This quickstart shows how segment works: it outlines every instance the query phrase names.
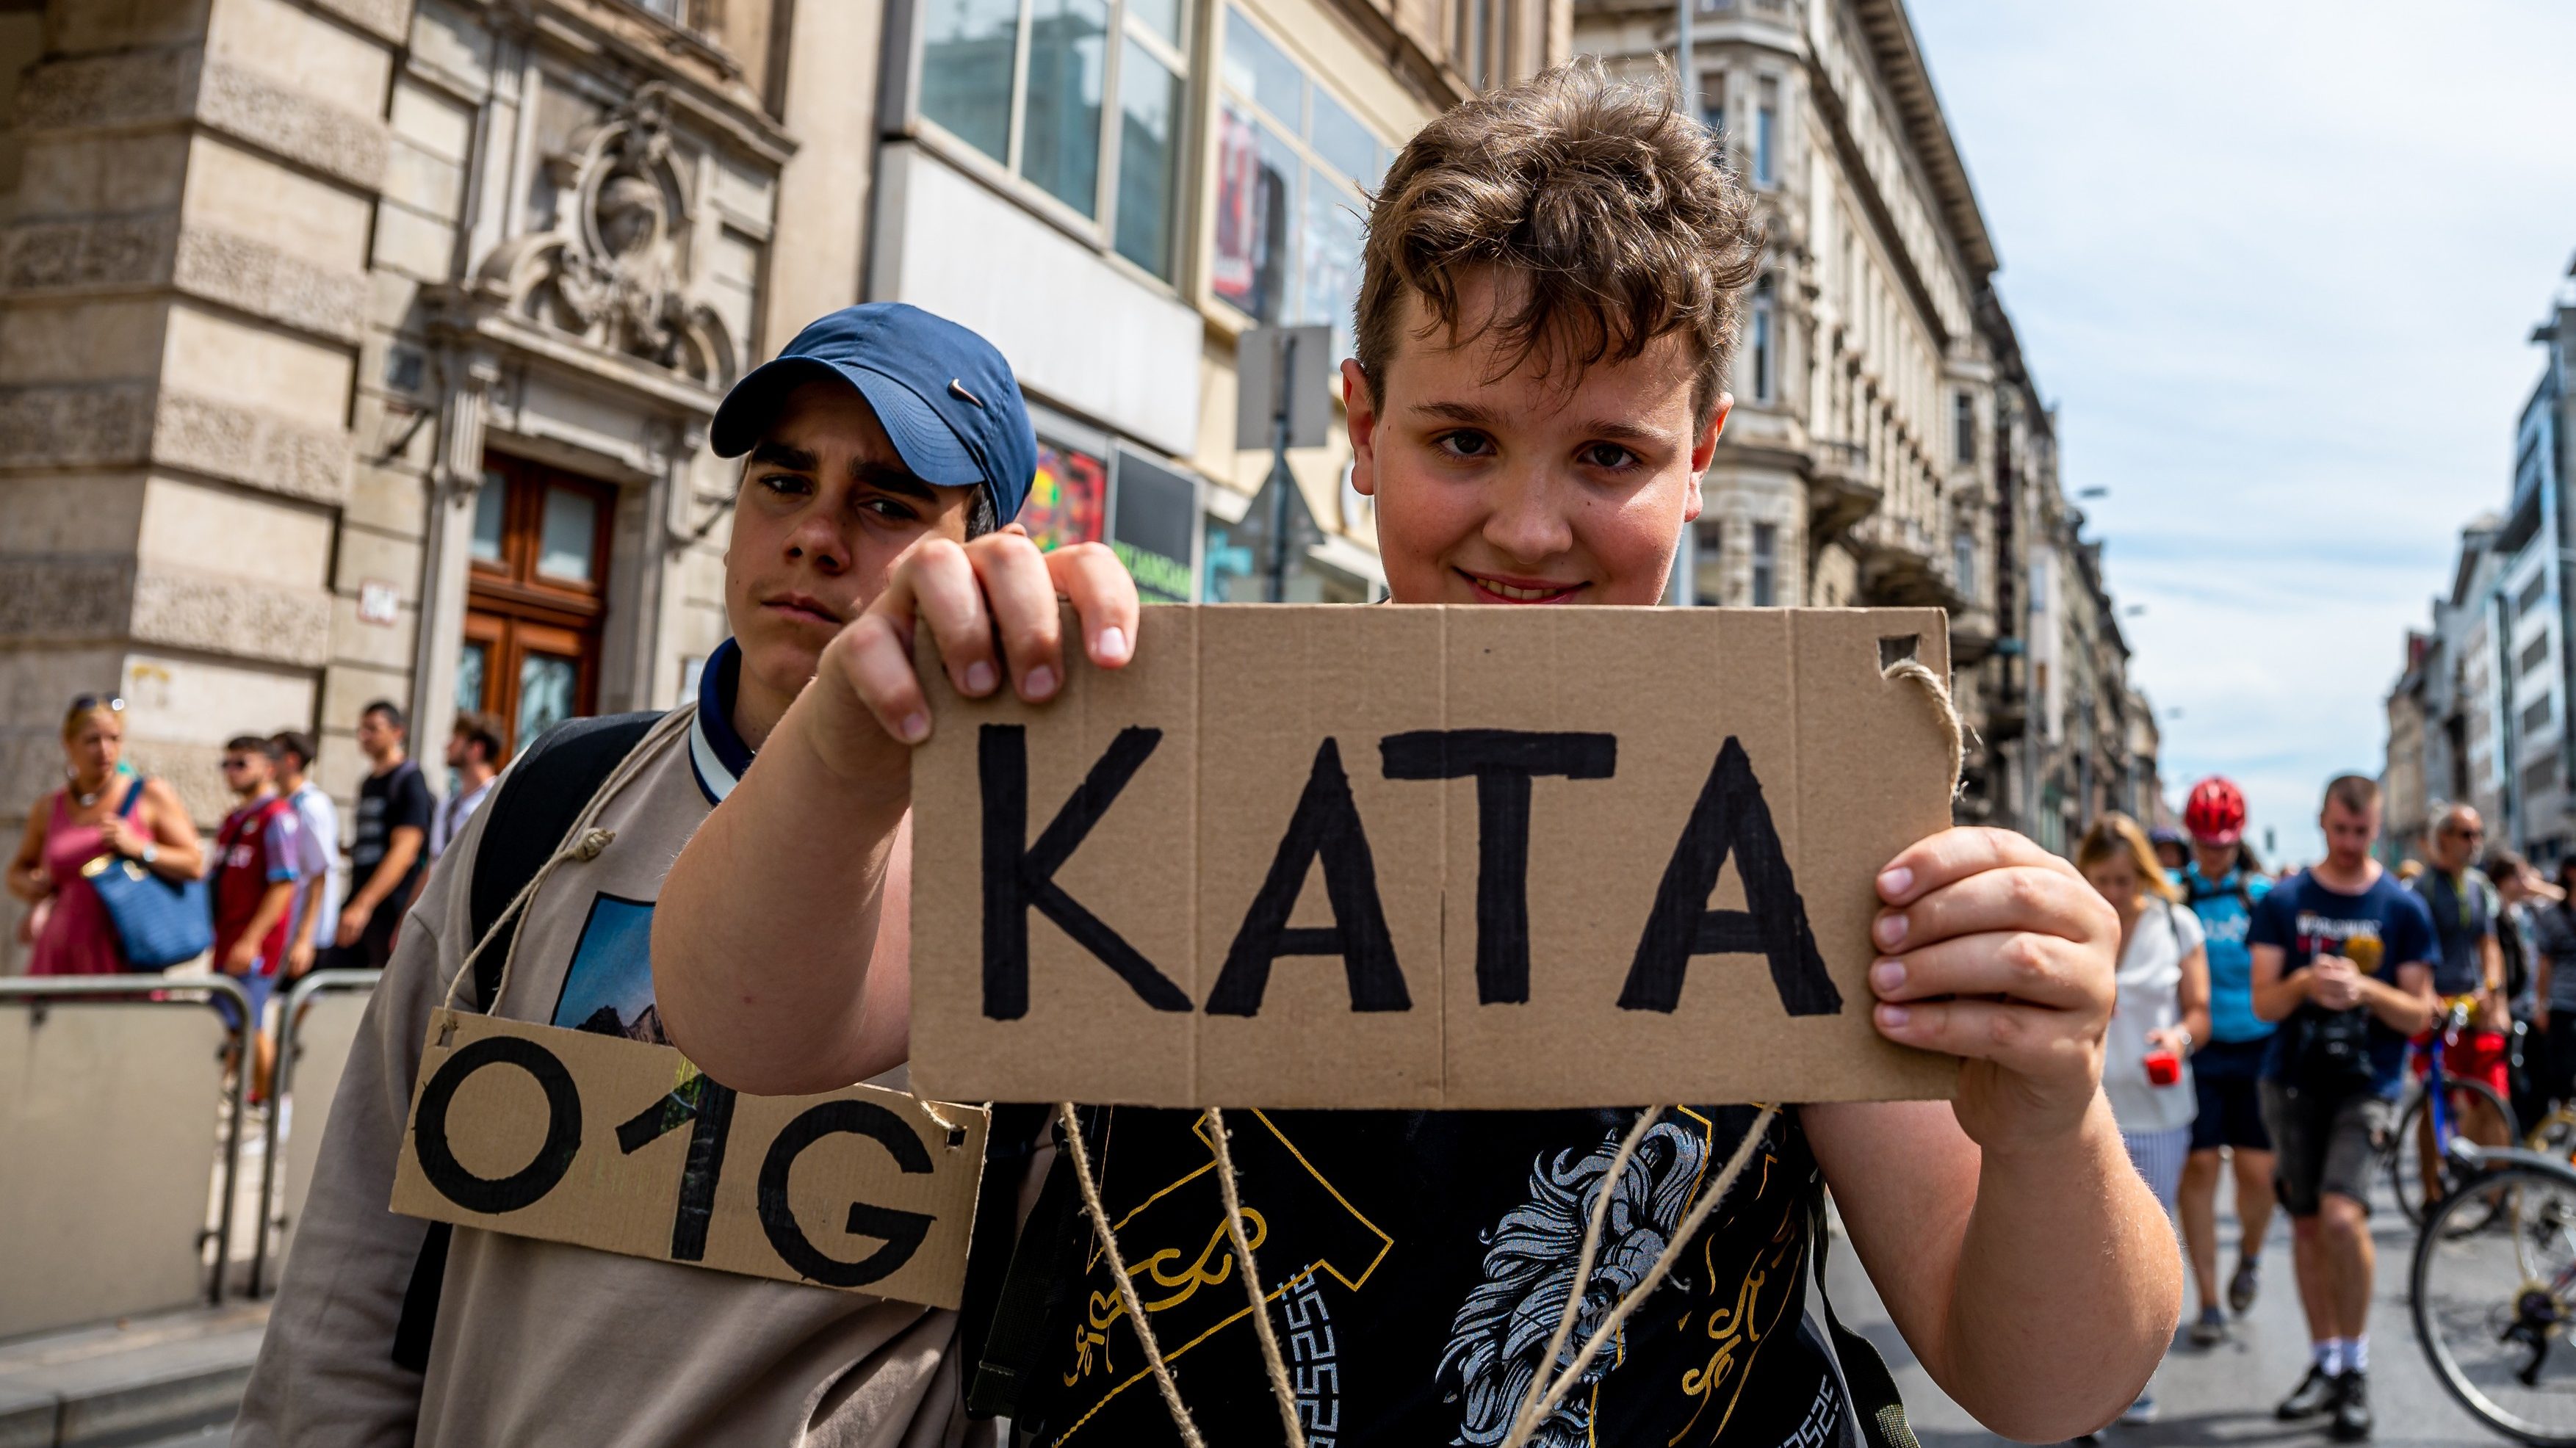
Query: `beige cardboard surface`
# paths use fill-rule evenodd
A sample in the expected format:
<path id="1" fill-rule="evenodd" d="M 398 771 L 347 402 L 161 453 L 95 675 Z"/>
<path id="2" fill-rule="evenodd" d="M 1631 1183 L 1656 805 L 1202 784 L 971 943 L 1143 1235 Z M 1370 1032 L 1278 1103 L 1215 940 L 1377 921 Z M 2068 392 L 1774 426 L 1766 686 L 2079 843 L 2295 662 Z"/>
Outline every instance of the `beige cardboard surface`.
<path id="1" fill-rule="evenodd" d="M 982 1109 L 944 1104 L 938 1109 L 961 1130 L 954 1140 L 908 1095 L 862 1085 L 814 1097 L 758 1097 L 715 1087 L 671 1047 L 473 1014 L 441 1011 L 433 1015 L 391 1205 L 405 1215 L 786 1281 L 815 1283 L 946 1308 L 959 1306 L 988 1121 Z"/>
<path id="2" fill-rule="evenodd" d="M 1882 658 L 1908 653 L 1947 676 L 1946 618 L 1940 611 L 1221 606 L 1149 608 L 1129 668 L 1097 671 L 1073 655 L 1065 691 L 1047 706 L 957 697 L 923 634 L 921 663 L 937 726 L 914 760 L 912 1081 L 940 1098 L 1276 1107 L 1469 1108 L 1945 1097 L 1957 1064 L 1885 1043 L 1867 1013 L 1874 873 L 1902 847 L 1950 824 L 1948 745 L 1920 685 L 1881 678 Z"/>

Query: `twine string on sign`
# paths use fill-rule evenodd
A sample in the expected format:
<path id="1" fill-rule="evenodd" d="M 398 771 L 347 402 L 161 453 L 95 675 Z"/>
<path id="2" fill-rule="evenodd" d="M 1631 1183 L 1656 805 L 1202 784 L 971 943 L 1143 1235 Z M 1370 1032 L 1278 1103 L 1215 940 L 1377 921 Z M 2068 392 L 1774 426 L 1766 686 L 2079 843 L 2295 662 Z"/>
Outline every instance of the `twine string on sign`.
<path id="1" fill-rule="evenodd" d="M 1289 1448 L 1306 1448 L 1306 1441 L 1298 1415 L 1296 1395 L 1288 1377 L 1244 1226 L 1236 1174 L 1228 1141 L 1228 1130 L 1220 1108 L 1209 1107 L 1207 1111 L 1228 1230 L 1250 1304 L 1253 1321 L 1274 1397 L 1281 1415 Z"/>
<path id="2" fill-rule="evenodd" d="M 1606 1228 L 1606 1219 L 1616 1186 L 1662 1110 L 1660 1106 L 1644 1107 L 1617 1149 L 1596 1198 L 1582 1242 L 1564 1308 L 1540 1362 L 1553 1365 L 1566 1344 L 1585 1298 L 1585 1292 Z M 1534 1431 L 1536 1405 L 1548 1383 L 1543 1373 L 1534 1375 L 1510 1426 L 1513 1433 Z"/>
<path id="3" fill-rule="evenodd" d="M 1500 1448 L 1525 1448 L 1538 1427 L 1560 1406 L 1606 1343 L 1614 1340 L 1627 1319 L 1662 1282 L 1737 1180 L 1779 1113 L 1778 1105 L 1764 1105 L 1712 1186 L 1678 1225 L 1643 1278 L 1611 1309 L 1566 1369 L 1558 1374 L 1534 1411 L 1518 1418 Z M 1606 1214 L 1596 1210 L 1584 1244 L 1583 1259 L 1588 1260 L 1596 1253 Z M 1577 1280 L 1568 1291 L 1579 1296 L 1586 1284 Z"/>
<path id="4" fill-rule="evenodd" d="M 590 797 L 556 849 L 487 928 L 452 977 L 441 1007 L 453 1010 L 464 983 L 472 978 L 473 966 L 504 927 L 529 905 L 558 866 L 568 862 L 588 862 L 596 859 L 616 838 L 616 831 L 594 827 L 605 805 L 676 739 L 685 736 L 695 705 L 673 710 L 637 748 L 633 749 Z M 524 933 L 514 931 L 490 1000 L 483 1002 L 483 1013 L 493 1015 L 505 989 Z"/>
<path id="5" fill-rule="evenodd" d="M 1907 657 L 1889 664 L 1882 671 L 1883 680 L 1905 679 L 1920 685 L 1932 702 L 1949 752 L 1951 789 L 1953 798 L 1964 786 L 1964 764 L 1967 741 L 1971 731 L 1959 715 L 1945 681 L 1919 659 Z"/>
<path id="6" fill-rule="evenodd" d="M 1085 1208 L 1100 1242 L 1123 1307 L 1141 1343 L 1162 1398 L 1186 1448 L 1207 1448 L 1178 1392 L 1170 1368 L 1162 1354 L 1108 1220 L 1073 1103 L 1061 1101 L 1056 1108 Z"/>

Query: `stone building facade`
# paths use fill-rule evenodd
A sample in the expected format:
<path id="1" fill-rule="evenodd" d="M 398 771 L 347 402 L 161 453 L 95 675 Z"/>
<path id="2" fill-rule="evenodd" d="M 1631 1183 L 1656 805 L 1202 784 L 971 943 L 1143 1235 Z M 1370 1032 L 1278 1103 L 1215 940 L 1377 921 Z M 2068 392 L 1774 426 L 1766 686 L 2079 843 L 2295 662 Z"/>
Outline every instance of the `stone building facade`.
<path id="1" fill-rule="evenodd" d="M 1737 168 L 1759 199 L 1770 255 L 1749 299 L 1732 390 L 1736 405 L 1707 479 L 1708 511 L 1687 542 L 1678 601 L 1708 605 L 1931 605 L 1950 612 L 1955 699 L 1978 736 L 1958 810 L 1963 821 L 2010 825 L 2055 840 L 2080 810 L 2072 765 L 2099 736 L 2101 762 L 2127 765 L 2125 647 L 2104 652 L 2084 633 L 2081 669 L 2069 669 L 2068 610 L 2042 617 L 2044 581 L 2064 562 L 2070 582 L 2100 593 L 2098 561 L 2079 549 L 2057 478 L 2053 419 L 2028 373 L 2012 323 L 1993 288 L 1998 254 L 1900 0 L 1702 0 L 1695 13 L 1693 66 L 1704 120 L 1725 135 Z M 1578 0 L 1574 46 L 1635 72 L 1670 59 L 1678 29 L 1675 0 Z"/>
<path id="2" fill-rule="evenodd" d="M 1022 373 L 1045 443 L 1033 522 L 1052 537 L 1109 539 L 1155 597 L 1245 597 L 1249 564 L 1227 536 L 1269 463 L 1233 447 L 1237 337 L 1255 325 L 1349 322 L 1360 198 L 1402 139 L 1456 99 L 1569 54 L 1569 0 L 1071 0 L 1027 6 L 917 0 L 0 0 L 0 690 L 0 829 L 59 778 L 58 720 L 75 692 L 110 689 L 128 700 L 129 758 L 176 783 L 202 826 L 220 818 L 219 743 L 239 731 L 316 730 L 322 783 L 347 801 L 364 771 L 353 728 L 367 701 L 389 697 L 416 715 L 415 752 L 434 757 L 456 706 L 491 710 L 518 743 L 566 714 L 673 705 L 722 636 L 721 565 L 735 476 L 706 450 L 706 426 L 726 386 L 821 312 L 859 300 L 910 300 L 986 331 Z M 1291 597 L 1368 598 L 1377 585 L 1372 525 L 1338 443 L 1291 459 L 1324 540 L 1294 561 Z"/>

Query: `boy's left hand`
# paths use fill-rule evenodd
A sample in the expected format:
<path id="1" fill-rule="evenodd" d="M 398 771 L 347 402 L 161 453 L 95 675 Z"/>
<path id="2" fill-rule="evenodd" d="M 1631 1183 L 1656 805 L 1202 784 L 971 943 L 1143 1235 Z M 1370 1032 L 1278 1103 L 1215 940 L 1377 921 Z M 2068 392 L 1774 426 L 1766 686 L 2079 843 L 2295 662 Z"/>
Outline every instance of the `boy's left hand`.
<path id="1" fill-rule="evenodd" d="M 2112 907 L 2069 863 L 2013 831 L 1953 827 L 1907 848 L 1879 874 L 1876 885 L 1885 904 L 1872 929 L 1879 956 L 1871 971 L 1876 1026 L 1890 1041 L 1966 1057 L 1954 1106 L 1964 1132 L 1986 1150 L 2007 1150 L 2070 1134 L 2083 1121 L 2099 1088 L 2105 1027 L 2113 1005 L 2120 926 Z"/>

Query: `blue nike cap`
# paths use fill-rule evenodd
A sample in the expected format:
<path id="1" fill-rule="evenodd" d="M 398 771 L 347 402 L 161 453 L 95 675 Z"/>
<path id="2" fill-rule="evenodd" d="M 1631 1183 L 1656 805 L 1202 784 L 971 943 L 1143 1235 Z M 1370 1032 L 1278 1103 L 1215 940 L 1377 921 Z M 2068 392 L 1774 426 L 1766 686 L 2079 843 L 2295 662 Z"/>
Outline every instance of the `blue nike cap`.
<path id="1" fill-rule="evenodd" d="M 839 377 L 865 397 L 908 469 L 928 484 L 986 487 L 1002 524 L 1014 519 L 1029 492 L 1036 465 L 1036 442 L 1021 391 L 1009 366 L 991 343 L 965 327 L 903 303 L 873 303 L 843 308 L 810 323 L 778 356 L 742 377 L 724 398 L 712 422 L 711 443 L 718 457 L 739 457 L 756 444 L 793 388 L 816 378 Z"/>

